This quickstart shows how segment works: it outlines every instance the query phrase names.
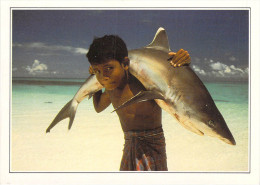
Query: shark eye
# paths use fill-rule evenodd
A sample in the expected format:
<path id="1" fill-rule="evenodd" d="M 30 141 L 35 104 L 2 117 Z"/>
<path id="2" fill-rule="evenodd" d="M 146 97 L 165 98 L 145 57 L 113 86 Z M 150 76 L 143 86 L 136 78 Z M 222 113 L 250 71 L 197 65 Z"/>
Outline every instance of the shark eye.
<path id="1" fill-rule="evenodd" d="M 209 120 L 208 123 L 209 126 L 214 127 L 215 127 L 215 124 L 213 120 Z"/>

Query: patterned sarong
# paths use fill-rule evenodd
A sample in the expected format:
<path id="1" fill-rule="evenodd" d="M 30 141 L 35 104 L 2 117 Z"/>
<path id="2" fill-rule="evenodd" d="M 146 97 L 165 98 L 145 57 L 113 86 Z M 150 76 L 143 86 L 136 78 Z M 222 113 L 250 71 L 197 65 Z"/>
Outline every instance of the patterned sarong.
<path id="1" fill-rule="evenodd" d="M 166 153 L 165 146 L 165 140 L 163 131 L 161 127 L 153 130 L 136 132 L 130 131 L 124 133 L 125 141 L 122 160 L 121 161 L 120 171 L 167 171 Z"/>

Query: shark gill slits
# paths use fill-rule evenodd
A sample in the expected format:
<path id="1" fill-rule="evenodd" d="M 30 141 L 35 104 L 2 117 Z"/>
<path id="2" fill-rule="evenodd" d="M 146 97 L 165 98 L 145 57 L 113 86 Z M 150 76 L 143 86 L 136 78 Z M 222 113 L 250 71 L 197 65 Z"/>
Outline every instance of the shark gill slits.
<path id="1" fill-rule="evenodd" d="M 191 115 L 190 117 L 190 112 L 188 111 L 186 111 L 186 114 L 190 119 Z"/>
<path id="2" fill-rule="evenodd" d="M 181 97 L 181 93 L 177 98 L 177 101 L 179 101 Z"/>

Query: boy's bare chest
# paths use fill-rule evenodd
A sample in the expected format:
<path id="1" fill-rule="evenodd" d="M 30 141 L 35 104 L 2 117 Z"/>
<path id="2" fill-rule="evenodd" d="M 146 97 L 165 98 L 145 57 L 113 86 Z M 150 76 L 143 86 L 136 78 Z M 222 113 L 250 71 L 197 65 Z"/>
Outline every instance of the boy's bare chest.
<path id="1" fill-rule="evenodd" d="M 113 104 L 114 108 L 116 108 L 123 104 L 125 102 L 132 98 L 132 97 L 138 93 L 143 90 L 146 90 L 144 86 L 138 81 L 136 80 L 132 80 L 131 83 L 126 84 L 123 88 L 114 90 L 113 91 L 109 93 L 111 102 Z M 121 115 L 122 114 L 126 115 L 133 114 L 146 114 L 147 110 L 152 109 L 156 106 L 156 103 L 153 101 L 146 101 L 144 102 L 136 103 L 126 107 L 116 112 Z"/>
<path id="2" fill-rule="evenodd" d="M 131 98 L 136 94 L 139 92 L 136 93 L 137 89 L 135 89 L 134 93 L 133 91 L 128 84 L 123 89 L 119 89 L 115 90 L 114 91 L 110 93 L 110 98 L 112 103 L 114 107 L 118 107 L 119 106 L 123 103 L 127 101 Z M 140 90 L 141 92 L 141 89 Z"/>
<path id="3" fill-rule="evenodd" d="M 145 117 L 145 115 L 150 115 L 151 112 L 150 111 L 154 109 L 154 108 L 157 104 L 153 101 L 144 101 L 146 102 L 141 102 L 130 105 L 124 108 L 117 111 L 118 115 L 121 117 L 130 117 L 140 115 L 142 115 L 142 117 Z M 134 89 L 134 90 L 129 87 L 125 87 L 127 88 L 122 89 L 122 91 L 114 92 L 111 95 L 111 102 L 113 105 L 115 109 L 130 99 L 139 92 L 145 89 L 139 88 L 141 89 Z"/>

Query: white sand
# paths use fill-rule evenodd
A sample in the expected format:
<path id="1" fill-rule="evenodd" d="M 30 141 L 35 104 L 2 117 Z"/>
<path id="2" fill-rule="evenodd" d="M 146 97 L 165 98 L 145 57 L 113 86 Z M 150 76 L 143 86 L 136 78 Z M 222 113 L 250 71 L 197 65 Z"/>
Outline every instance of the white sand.
<path id="1" fill-rule="evenodd" d="M 51 172 L 55 171 L 64 172 L 107 171 L 118 171 L 121 159 L 124 140 L 120 124 L 116 113 L 109 113 L 113 110 L 111 106 L 104 112 L 97 114 L 90 108 L 86 104 L 82 103 L 79 107 L 71 130 L 67 132 L 68 119 L 61 122 L 54 127 L 49 134 L 45 134 L 46 129 L 58 111 L 58 109 L 46 110 L 45 112 L 36 110 L 27 116 L 23 114 L 15 113 L 12 118 L 11 153 L 11 171 L 20 172 L 26 172 L 30 171 L 39 172 Z M 186 130 L 181 126 L 170 116 L 164 112 L 163 115 L 163 127 L 165 132 L 168 162 L 168 167 L 169 171 L 242 171 L 248 171 L 248 132 L 242 128 L 237 132 L 232 132 L 237 142 L 237 146 L 232 146 L 224 143 L 218 139 L 205 136 L 199 136 Z M 234 123 L 228 126 L 233 131 L 236 129 Z"/>

